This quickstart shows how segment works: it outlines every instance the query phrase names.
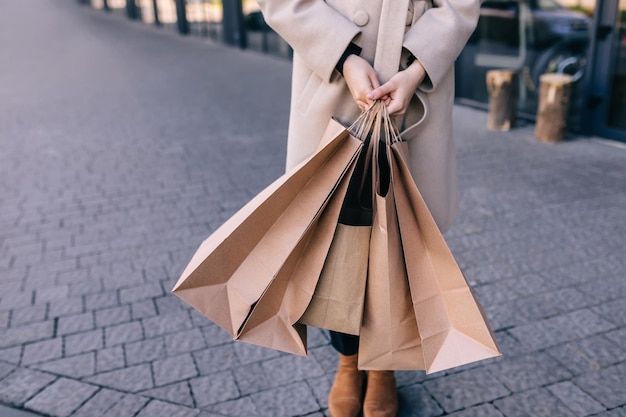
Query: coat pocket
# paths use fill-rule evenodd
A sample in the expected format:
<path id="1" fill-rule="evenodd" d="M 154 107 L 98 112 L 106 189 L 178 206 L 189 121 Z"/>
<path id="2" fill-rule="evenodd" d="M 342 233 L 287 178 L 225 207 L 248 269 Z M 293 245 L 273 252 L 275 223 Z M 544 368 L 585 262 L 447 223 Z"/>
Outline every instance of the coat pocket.
<path id="1" fill-rule="evenodd" d="M 322 83 L 322 79 L 313 72 L 312 71 L 309 77 L 297 100 L 297 104 L 296 106 L 299 111 L 303 113 L 306 113 L 310 104 Z"/>

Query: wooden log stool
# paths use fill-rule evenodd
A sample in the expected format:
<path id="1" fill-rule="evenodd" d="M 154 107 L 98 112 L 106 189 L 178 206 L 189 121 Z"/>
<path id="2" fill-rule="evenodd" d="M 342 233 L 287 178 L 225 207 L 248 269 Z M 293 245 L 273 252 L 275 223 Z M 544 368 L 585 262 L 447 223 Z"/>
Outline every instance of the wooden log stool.
<path id="1" fill-rule="evenodd" d="M 516 95 L 517 75 L 515 71 L 511 70 L 489 70 L 486 76 L 487 89 L 489 94 L 489 111 L 487 129 L 493 131 L 507 131 L 515 126 L 516 116 L 516 109 L 517 99 Z"/>
<path id="2" fill-rule="evenodd" d="M 570 75 L 554 73 L 542 74 L 540 80 L 540 92 L 535 131 L 535 135 L 538 140 L 545 142 L 558 142 L 563 140 L 565 136 L 567 116 L 568 112 L 572 86 L 572 78 Z"/>

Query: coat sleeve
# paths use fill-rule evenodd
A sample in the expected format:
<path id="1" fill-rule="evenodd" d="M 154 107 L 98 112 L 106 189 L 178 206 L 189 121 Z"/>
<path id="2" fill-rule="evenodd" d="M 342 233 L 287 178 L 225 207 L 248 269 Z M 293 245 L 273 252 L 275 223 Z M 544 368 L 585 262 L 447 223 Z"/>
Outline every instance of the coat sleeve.
<path id="1" fill-rule="evenodd" d="M 285 40 L 303 60 L 309 68 L 324 80 L 330 81 L 336 65 L 352 40 L 360 33 L 360 28 L 322 0 L 258 0 L 261 9 L 267 24 Z"/>
<path id="2" fill-rule="evenodd" d="M 434 7 L 427 10 L 413 25 L 405 34 L 403 46 L 424 66 L 427 76 L 425 82 L 420 85 L 420 89 L 426 92 L 433 91 L 448 72 L 468 40 L 476 26 L 480 12 L 480 0 L 433 0 Z"/>

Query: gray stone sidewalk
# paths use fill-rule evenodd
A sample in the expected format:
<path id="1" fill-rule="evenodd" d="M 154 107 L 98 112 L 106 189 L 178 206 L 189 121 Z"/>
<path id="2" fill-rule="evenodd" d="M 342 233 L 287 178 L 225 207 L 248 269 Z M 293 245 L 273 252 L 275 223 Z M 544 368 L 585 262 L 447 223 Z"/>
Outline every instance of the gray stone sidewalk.
<path id="1" fill-rule="evenodd" d="M 256 54 L 237 51 L 79 6 L 74 0 L 43 2 L 4 0 L 0 4 L 0 404 L 47 416 L 106 417 L 326 416 L 327 396 L 337 359 L 324 332 L 311 331 L 309 357 L 301 358 L 231 341 L 227 334 L 169 294 L 171 288 L 200 241 L 282 172 L 289 96 L 290 62 Z M 422 372 L 398 372 L 403 417 L 461 417 L 626 416 L 626 148 L 600 141 L 579 139 L 556 145 L 535 142 L 531 125 L 506 134 L 485 132 L 486 114 L 459 106 L 455 110 L 462 211 L 455 227 L 446 237 L 491 320 L 505 357 L 426 377 Z"/>

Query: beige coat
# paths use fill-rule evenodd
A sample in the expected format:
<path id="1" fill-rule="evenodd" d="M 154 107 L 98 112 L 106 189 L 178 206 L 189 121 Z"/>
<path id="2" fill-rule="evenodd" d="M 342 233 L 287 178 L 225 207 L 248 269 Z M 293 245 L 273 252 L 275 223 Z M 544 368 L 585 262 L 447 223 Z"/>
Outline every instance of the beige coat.
<path id="1" fill-rule="evenodd" d="M 314 152 L 324 129 L 332 115 L 348 126 L 360 114 L 343 79 L 334 67 L 351 41 L 362 47 L 361 56 L 372 63 L 377 49 L 385 50 L 384 37 L 379 34 L 379 26 L 394 26 L 393 22 L 381 22 L 381 12 L 385 7 L 385 3 L 399 0 L 258 0 L 267 23 L 294 48 L 291 108 L 288 139 L 287 168 L 292 167 Z M 409 142 L 412 173 L 420 190 L 440 229 L 444 231 L 450 227 L 456 215 L 458 204 L 455 154 L 451 122 L 454 93 L 453 63 L 475 27 L 479 14 L 480 0 L 404 0 L 409 2 L 405 20 L 397 23 L 405 25 L 402 52 L 398 62 L 391 66 L 396 69 L 405 68 L 409 50 L 426 69 L 427 77 L 417 90 L 402 123 L 402 137 Z M 390 76 L 383 75 L 382 83 Z"/>

